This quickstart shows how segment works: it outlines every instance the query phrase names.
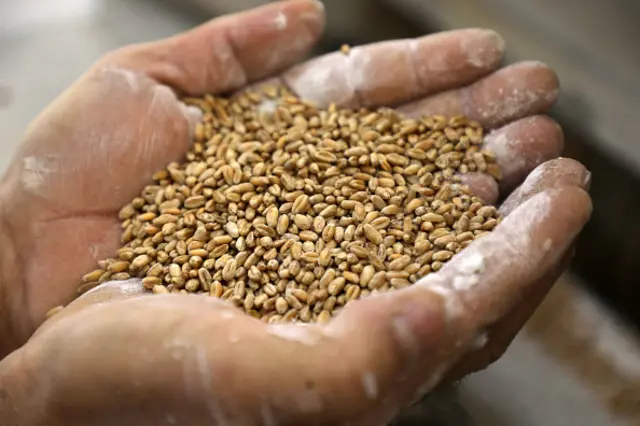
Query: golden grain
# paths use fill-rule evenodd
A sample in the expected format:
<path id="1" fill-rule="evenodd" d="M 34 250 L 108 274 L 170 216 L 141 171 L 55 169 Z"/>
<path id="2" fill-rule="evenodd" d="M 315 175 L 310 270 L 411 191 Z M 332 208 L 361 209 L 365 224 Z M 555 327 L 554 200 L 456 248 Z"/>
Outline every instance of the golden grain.
<path id="1" fill-rule="evenodd" d="M 154 182 L 117 213 L 122 223 L 122 245 L 115 258 L 98 262 L 98 268 L 82 277 L 79 294 L 112 279 L 142 278 L 143 287 L 155 294 L 194 293 L 221 298 L 265 322 L 295 321 L 324 323 L 349 302 L 376 292 L 403 288 L 441 267 L 455 254 L 499 225 L 501 218 L 494 206 L 486 206 L 459 182 L 458 173 L 485 172 L 499 179 L 500 173 L 493 154 L 482 149 L 483 128 L 464 117 L 433 116 L 406 120 L 387 108 L 375 111 L 341 109 L 333 105 L 324 112 L 288 94 L 284 88 L 270 88 L 229 99 L 208 96 L 187 101 L 205 111 L 204 121 L 196 126 L 193 146 L 183 163 L 174 163 L 152 175 Z M 258 110 L 264 98 L 277 102 L 272 116 Z"/>

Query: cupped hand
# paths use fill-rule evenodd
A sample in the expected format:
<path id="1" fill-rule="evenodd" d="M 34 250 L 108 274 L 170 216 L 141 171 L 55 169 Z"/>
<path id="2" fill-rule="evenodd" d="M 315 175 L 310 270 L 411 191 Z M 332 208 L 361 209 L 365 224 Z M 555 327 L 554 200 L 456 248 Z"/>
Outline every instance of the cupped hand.
<path id="1" fill-rule="evenodd" d="M 49 308 L 72 301 L 79 277 L 117 249 L 121 231 L 116 212 L 145 186 L 152 173 L 184 155 L 190 143 L 190 131 L 200 115 L 180 102 L 178 95 L 232 92 L 267 78 L 322 106 L 332 102 L 348 107 L 394 106 L 405 114 L 465 114 L 493 130 L 487 138 L 487 147 L 495 153 L 504 176 L 498 183 L 486 175 L 466 175 L 468 185 L 488 202 L 506 198 L 500 209 L 507 217 L 494 233 L 476 242 L 439 271 L 410 288 L 355 302 L 326 327 L 265 325 L 236 313 L 219 301 L 193 296 L 142 296 L 137 282 L 112 283 L 92 291 L 49 321 L 15 357 L 29 359 L 28 365 L 52 383 L 47 400 L 62 420 L 65 414 L 93 416 L 101 412 L 107 425 L 113 406 L 121 406 L 133 424 L 196 424 L 213 419 L 219 424 L 381 424 L 403 404 L 442 381 L 482 368 L 501 354 L 567 264 L 573 240 L 589 217 L 588 172 L 577 162 L 556 158 L 562 150 L 562 131 L 544 113 L 555 101 L 559 85 L 553 72 L 543 64 L 526 62 L 500 68 L 503 40 L 492 31 L 475 29 L 447 32 L 412 40 L 400 40 L 353 48 L 348 55 L 337 52 L 291 67 L 317 40 L 323 25 L 323 10 L 316 1 L 288 1 L 216 20 L 190 32 L 162 41 L 127 47 L 104 57 L 32 123 L 0 190 L 3 223 L 16 259 L 3 274 L 5 301 L 17 341 L 22 342 L 42 323 Z M 69 398 L 80 398 L 85 404 L 69 404 Z"/>
<path id="2" fill-rule="evenodd" d="M 562 256 L 589 216 L 590 200 L 581 187 L 581 168 L 575 163 L 558 161 L 540 169 L 508 201 L 516 207 L 493 233 L 477 241 L 439 271 L 409 288 L 353 302 L 327 325 L 267 324 L 254 319 L 218 299 L 191 295 L 144 296 L 136 280 L 108 283 L 86 294 L 46 322 L 25 346 L 10 356 L 9 362 L 15 366 L 3 389 L 12 391 L 12 414 L 21 413 L 21 424 L 40 424 L 45 417 L 50 425 L 172 425 L 385 425 L 407 404 L 423 396 L 439 384 L 483 366 L 502 350 L 561 270 Z M 575 169 L 569 174 L 559 174 L 551 169 L 557 166 Z"/>

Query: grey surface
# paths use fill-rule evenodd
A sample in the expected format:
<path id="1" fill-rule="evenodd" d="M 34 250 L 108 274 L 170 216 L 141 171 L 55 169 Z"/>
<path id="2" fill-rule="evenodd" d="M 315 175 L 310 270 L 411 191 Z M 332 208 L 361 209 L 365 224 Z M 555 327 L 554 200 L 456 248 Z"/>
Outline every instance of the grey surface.
<path id="1" fill-rule="evenodd" d="M 514 343 L 510 348 L 507 355 L 488 371 L 469 377 L 461 388 L 460 403 L 474 416 L 477 426 L 609 426 L 626 424 L 612 418 L 603 408 L 600 401 L 596 400 L 583 386 L 580 381 L 546 355 L 538 345 L 523 334 Z"/>
<path id="2" fill-rule="evenodd" d="M 142 1 L 90 0 L 59 1 L 45 0 L 0 1 L 0 84 L 13 94 L 0 103 L 0 127 L 2 131 L 0 142 L 0 171 L 9 163 L 8 155 L 20 140 L 20 136 L 31 119 L 85 69 L 105 52 L 123 44 L 156 38 L 188 28 L 193 21 Z M 463 404 L 468 408 L 477 425 L 498 426 L 603 426 L 621 424 L 610 419 L 597 400 L 571 374 L 550 358 L 531 340 L 524 335 L 519 338 L 505 357 L 492 368 L 467 380 L 461 388 Z M 56 6 L 72 3 L 79 7 L 85 6 L 84 13 L 77 13 L 70 9 L 65 12 Z M 36 20 L 29 18 L 32 10 L 39 10 L 40 17 Z"/>

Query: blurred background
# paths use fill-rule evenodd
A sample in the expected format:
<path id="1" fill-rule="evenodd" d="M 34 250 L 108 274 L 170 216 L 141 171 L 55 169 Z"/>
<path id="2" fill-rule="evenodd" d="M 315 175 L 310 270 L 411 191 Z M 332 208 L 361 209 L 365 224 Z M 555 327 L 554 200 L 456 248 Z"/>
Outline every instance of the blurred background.
<path id="1" fill-rule="evenodd" d="M 564 276 L 503 359 L 487 371 L 472 376 L 459 386 L 455 398 L 470 418 L 443 409 L 439 425 L 473 424 L 497 426 L 640 425 L 640 345 L 637 332 L 640 327 L 640 281 L 637 266 L 640 256 L 640 211 L 637 193 L 640 189 L 640 56 L 638 52 L 640 3 L 629 0 L 426 0 L 325 0 L 328 18 L 327 33 L 313 55 L 334 50 L 344 43 L 353 45 L 394 38 L 412 37 L 447 29 L 477 26 L 497 29 L 507 41 L 507 62 L 531 58 L 548 63 L 559 74 L 563 93 L 551 114 L 562 124 L 566 135 L 566 156 L 580 159 L 593 173 L 594 216 L 579 243 L 572 270 Z M 266 0 L 0 0 L 0 173 L 5 168 L 26 126 L 32 118 L 104 53 L 122 45 L 172 35 L 212 18 L 263 4 Z"/>

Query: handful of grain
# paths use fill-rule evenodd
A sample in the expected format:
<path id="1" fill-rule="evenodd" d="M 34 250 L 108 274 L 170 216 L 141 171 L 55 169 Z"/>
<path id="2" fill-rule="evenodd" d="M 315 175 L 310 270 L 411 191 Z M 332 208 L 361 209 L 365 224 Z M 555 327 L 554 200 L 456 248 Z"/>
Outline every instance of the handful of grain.
<path id="1" fill-rule="evenodd" d="M 493 155 L 482 150 L 483 130 L 479 124 L 462 117 L 447 118 L 440 116 L 406 119 L 386 107 L 376 111 L 330 108 L 322 111 L 279 88 L 267 88 L 226 99 L 209 96 L 185 101 L 202 109 L 205 116 L 195 129 L 194 143 L 184 163 L 173 163 L 153 176 L 154 182 L 120 211 L 123 245 L 115 258 L 98 262 L 100 268 L 84 276 L 80 294 L 104 281 L 142 277 L 143 286 L 154 293 L 196 293 L 225 299 L 257 318 L 270 322 L 288 321 L 325 322 L 349 302 L 372 293 L 404 288 L 436 270 L 477 238 L 492 230 L 501 220 L 494 206 L 486 206 L 460 182 L 459 173 L 481 171 L 500 177 Z"/>

